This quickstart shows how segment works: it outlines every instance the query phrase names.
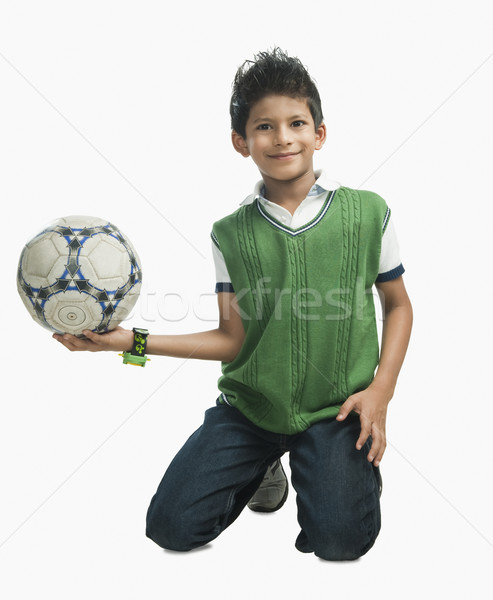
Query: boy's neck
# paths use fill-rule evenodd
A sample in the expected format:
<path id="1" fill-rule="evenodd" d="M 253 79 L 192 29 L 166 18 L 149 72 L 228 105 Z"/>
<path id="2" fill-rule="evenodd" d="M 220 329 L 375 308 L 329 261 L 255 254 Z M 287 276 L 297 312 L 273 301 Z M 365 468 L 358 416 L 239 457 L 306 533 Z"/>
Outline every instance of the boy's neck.
<path id="1" fill-rule="evenodd" d="M 282 181 L 272 179 L 264 177 L 265 195 L 266 199 L 281 206 L 293 214 L 297 208 L 306 197 L 316 180 L 313 170 L 294 180 Z"/>

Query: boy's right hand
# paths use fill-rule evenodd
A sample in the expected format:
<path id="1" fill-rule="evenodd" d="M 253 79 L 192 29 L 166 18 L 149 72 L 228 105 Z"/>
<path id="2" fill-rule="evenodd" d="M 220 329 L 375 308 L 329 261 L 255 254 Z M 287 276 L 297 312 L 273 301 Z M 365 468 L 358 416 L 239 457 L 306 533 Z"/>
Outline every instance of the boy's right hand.
<path id="1" fill-rule="evenodd" d="M 102 351 L 114 351 L 121 352 L 130 351 L 133 343 L 133 332 L 121 327 L 117 327 L 109 332 L 101 334 L 95 333 L 89 330 L 84 330 L 83 333 L 87 339 L 82 339 L 68 333 L 62 334 L 53 334 L 52 337 L 66 347 L 69 351 L 89 351 L 93 352 Z"/>

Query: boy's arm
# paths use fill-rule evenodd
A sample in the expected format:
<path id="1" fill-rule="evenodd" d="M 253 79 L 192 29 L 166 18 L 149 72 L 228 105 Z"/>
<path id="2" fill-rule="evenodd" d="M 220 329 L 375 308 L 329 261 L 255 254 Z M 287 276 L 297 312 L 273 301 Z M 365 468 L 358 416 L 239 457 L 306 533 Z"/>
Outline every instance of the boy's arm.
<path id="1" fill-rule="evenodd" d="M 229 362 L 236 356 L 242 345 L 244 338 L 244 329 L 237 305 L 235 293 L 225 292 L 217 293 L 219 312 L 219 326 L 213 330 L 189 334 L 177 335 L 157 335 L 149 334 L 147 342 L 147 353 L 150 354 L 176 357 L 215 360 Z M 60 335 L 54 333 L 53 337 L 71 351 L 102 351 L 106 350 L 122 352 L 131 350 L 133 338 L 132 331 L 118 327 L 113 331 L 103 334 L 96 334 L 90 331 L 84 331 L 84 335 L 89 339 L 81 339 L 69 334 Z"/>
<path id="2" fill-rule="evenodd" d="M 398 376 L 407 350 L 411 332 L 413 315 L 412 308 L 402 276 L 390 281 L 376 284 L 380 297 L 384 317 L 380 358 L 378 369 L 372 382 L 368 388 L 349 397 L 342 406 L 336 419 L 343 421 L 352 410 L 360 414 L 361 432 L 356 444 L 357 450 L 361 448 L 371 433 L 372 439 L 372 445 L 367 459 L 377 467 L 380 462 L 386 447 L 385 426 L 387 407 L 393 395 Z"/>
<path id="3" fill-rule="evenodd" d="M 375 284 L 379 294 L 384 317 L 383 324 L 381 349 L 379 365 L 372 384 L 386 390 L 392 398 L 400 369 L 403 363 L 408 346 L 411 332 L 413 317 L 412 307 L 401 276 L 394 280 Z"/>

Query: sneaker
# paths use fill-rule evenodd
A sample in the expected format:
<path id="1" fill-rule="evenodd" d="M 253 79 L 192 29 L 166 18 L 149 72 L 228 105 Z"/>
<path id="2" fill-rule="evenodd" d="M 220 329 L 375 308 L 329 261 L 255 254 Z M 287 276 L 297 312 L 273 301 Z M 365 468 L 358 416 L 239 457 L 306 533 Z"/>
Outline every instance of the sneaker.
<path id="1" fill-rule="evenodd" d="M 284 504 L 287 498 L 289 488 L 287 479 L 280 460 L 278 459 L 268 467 L 267 471 L 259 487 L 246 506 L 253 511 L 260 512 L 273 512 L 279 510 Z"/>

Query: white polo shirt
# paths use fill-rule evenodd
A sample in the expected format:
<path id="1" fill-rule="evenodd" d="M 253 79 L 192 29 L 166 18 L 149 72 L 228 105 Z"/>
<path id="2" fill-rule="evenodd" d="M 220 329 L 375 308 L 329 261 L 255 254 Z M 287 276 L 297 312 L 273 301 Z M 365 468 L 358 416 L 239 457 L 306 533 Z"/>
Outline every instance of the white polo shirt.
<path id="1" fill-rule="evenodd" d="M 256 183 L 253 193 L 246 197 L 240 205 L 246 205 L 258 200 L 266 211 L 278 221 L 293 229 L 301 227 L 314 219 L 321 209 L 327 196 L 327 192 L 341 187 L 340 183 L 326 177 L 323 171 L 315 171 L 316 181 L 306 197 L 292 214 L 285 208 L 264 198 L 264 184 L 262 180 Z M 404 268 L 401 262 L 398 241 L 392 219 L 390 217 L 382 238 L 379 272 L 376 282 L 390 281 L 404 274 Z M 212 243 L 212 249 L 216 272 L 216 292 L 220 291 L 233 292 L 233 288 L 223 255 L 216 244 Z"/>

